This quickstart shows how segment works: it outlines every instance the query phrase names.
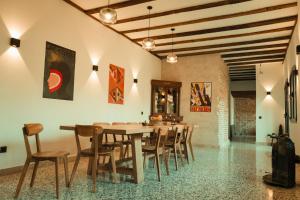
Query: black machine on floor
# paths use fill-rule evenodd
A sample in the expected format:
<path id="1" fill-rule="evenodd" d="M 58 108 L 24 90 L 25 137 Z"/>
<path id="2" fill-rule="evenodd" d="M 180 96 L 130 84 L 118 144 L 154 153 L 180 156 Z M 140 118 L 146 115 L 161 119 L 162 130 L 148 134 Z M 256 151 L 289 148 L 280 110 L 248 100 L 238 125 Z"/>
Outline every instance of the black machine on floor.
<path id="1" fill-rule="evenodd" d="M 267 184 L 285 187 L 286 188 L 290 188 L 295 186 L 295 164 L 299 161 L 299 157 L 295 155 L 295 147 L 293 141 L 287 136 L 289 135 L 280 135 L 276 136 L 272 135 L 272 139 L 276 139 L 276 142 L 272 144 L 272 173 L 267 175 L 263 176 L 263 181 Z"/>

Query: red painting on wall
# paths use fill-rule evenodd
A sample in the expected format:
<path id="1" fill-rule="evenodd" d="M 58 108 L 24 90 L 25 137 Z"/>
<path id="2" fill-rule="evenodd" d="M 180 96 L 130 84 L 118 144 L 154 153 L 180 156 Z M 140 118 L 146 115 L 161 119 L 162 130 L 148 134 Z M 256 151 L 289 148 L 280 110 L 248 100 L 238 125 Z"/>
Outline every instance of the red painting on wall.
<path id="1" fill-rule="evenodd" d="M 193 112 L 211 112 L 212 84 L 211 82 L 192 82 L 191 85 L 191 92 L 190 107 L 190 111 Z"/>
<path id="2" fill-rule="evenodd" d="M 124 68 L 119 67 L 112 64 L 110 64 L 109 69 L 109 86 L 108 103 L 117 104 L 124 104 L 124 76 L 125 72 Z"/>

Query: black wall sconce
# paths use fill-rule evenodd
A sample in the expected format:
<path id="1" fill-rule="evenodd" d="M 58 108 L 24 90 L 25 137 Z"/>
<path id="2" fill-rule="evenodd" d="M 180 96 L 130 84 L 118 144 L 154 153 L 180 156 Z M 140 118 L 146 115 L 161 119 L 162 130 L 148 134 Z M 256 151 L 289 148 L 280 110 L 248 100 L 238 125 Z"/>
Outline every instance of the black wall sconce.
<path id="1" fill-rule="evenodd" d="M 296 54 L 300 54 L 300 45 L 297 45 L 296 48 Z"/>
<path id="2" fill-rule="evenodd" d="M 98 66 L 97 65 L 93 65 L 93 71 L 98 71 Z"/>
<path id="3" fill-rule="evenodd" d="M 136 77 L 135 79 L 134 77 L 133 82 L 137 84 L 138 83 L 138 79 Z"/>
<path id="4" fill-rule="evenodd" d="M 271 91 L 267 91 L 267 95 L 271 95 Z"/>
<path id="5" fill-rule="evenodd" d="M 17 48 L 20 47 L 20 39 L 12 38 L 10 40 L 10 45 Z"/>

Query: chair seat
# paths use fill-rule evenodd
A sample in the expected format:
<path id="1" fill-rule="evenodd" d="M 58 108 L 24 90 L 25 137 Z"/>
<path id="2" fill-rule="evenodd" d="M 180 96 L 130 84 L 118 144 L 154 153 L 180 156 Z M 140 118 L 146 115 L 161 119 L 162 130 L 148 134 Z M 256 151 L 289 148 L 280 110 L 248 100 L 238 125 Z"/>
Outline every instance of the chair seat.
<path id="1" fill-rule="evenodd" d="M 169 147 L 172 146 L 173 148 L 174 144 L 173 141 L 167 141 L 165 144 L 165 146 Z"/>
<path id="2" fill-rule="evenodd" d="M 142 148 L 143 153 L 145 151 L 155 151 L 156 149 L 154 145 L 143 145 Z"/>
<path id="3" fill-rule="evenodd" d="M 63 157 L 69 155 L 69 153 L 64 151 L 47 151 L 43 152 L 37 152 L 33 154 L 32 155 L 33 158 L 56 158 Z"/>
<path id="4" fill-rule="evenodd" d="M 105 142 L 107 143 L 102 143 L 101 146 L 106 147 L 111 147 L 120 146 L 123 144 L 120 142 Z"/>
<path id="5" fill-rule="evenodd" d="M 108 149 L 104 148 L 100 148 L 102 149 L 99 149 L 98 154 L 101 155 L 109 155 L 113 150 Z M 84 155 L 91 156 L 89 155 L 94 155 L 94 152 L 90 149 L 92 148 L 88 148 L 88 149 L 81 150 L 81 153 Z"/>
<path id="6" fill-rule="evenodd" d="M 129 140 L 126 140 L 122 141 L 123 146 L 124 145 L 128 145 L 126 144 L 130 145 L 131 143 L 131 141 Z"/>

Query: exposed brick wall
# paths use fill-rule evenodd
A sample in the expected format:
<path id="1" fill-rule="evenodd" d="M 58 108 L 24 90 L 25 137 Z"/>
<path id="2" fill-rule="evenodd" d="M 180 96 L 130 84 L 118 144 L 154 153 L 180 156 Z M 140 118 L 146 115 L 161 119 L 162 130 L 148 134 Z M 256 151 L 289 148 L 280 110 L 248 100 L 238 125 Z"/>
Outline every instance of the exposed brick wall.
<path id="1" fill-rule="evenodd" d="M 228 68 L 224 63 L 219 54 L 212 54 L 211 55 L 207 55 L 184 57 L 180 58 L 176 64 L 170 64 L 164 61 L 162 65 L 162 71 L 161 75 L 163 80 L 178 81 L 182 82 L 180 101 L 181 101 L 180 108 L 180 112 L 183 117 L 184 122 L 186 122 L 198 125 L 198 128 L 195 127 L 192 140 L 193 144 L 220 147 L 227 145 L 229 142 L 228 138 L 229 110 L 228 112 L 229 104 L 229 81 Z M 191 82 L 203 82 L 212 82 L 212 107 L 211 112 L 190 112 Z"/>
<path id="2" fill-rule="evenodd" d="M 256 98 L 254 97 L 249 98 L 241 97 L 236 97 L 234 98 L 235 118 L 235 127 L 234 136 L 255 136 L 256 134 Z"/>

